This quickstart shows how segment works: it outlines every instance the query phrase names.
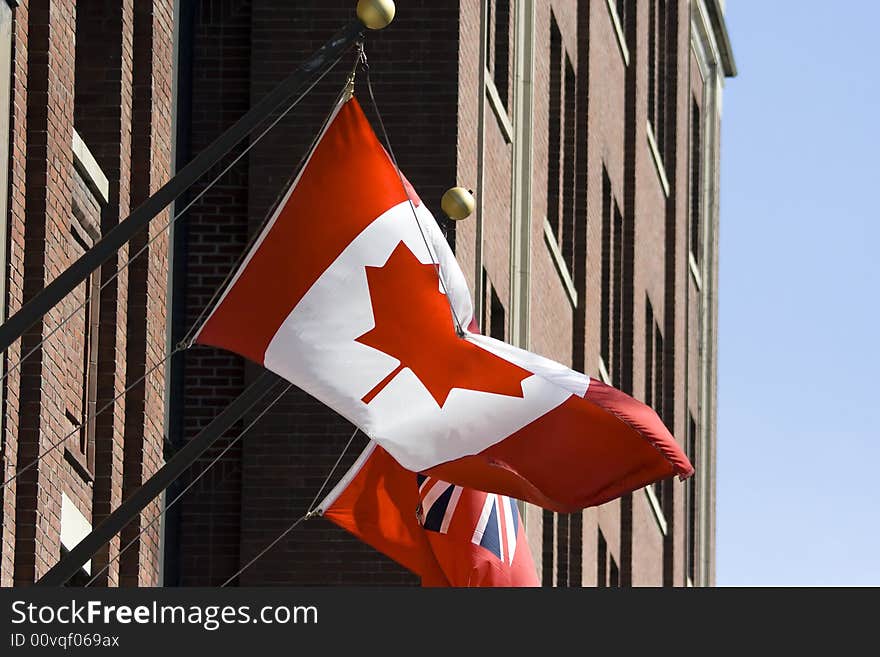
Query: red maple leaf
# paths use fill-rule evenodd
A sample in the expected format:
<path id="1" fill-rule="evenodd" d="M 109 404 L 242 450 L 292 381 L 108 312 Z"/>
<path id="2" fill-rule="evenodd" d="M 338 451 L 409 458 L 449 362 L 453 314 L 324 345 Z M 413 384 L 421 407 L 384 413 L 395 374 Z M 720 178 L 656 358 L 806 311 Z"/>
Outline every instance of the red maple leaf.
<path id="1" fill-rule="evenodd" d="M 477 346 L 457 335 L 447 298 L 440 290 L 436 264 L 422 264 L 402 241 L 392 253 L 383 267 L 366 267 L 375 323 L 375 327 L 355 340 L 400 360 L 400 365 L 361 399 L 367 404 L 406 366 L 414 373 L 442 408 L 452 388 L 460 388 L 519 397 L 523 397 L 521 381 L 533 374 Z"/>

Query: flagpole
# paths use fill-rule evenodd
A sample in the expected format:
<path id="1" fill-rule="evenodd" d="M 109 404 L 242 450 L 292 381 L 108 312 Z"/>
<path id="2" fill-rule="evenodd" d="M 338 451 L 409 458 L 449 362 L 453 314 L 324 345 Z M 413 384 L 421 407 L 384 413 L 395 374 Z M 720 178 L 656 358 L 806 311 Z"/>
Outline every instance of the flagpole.
<path id="1" fill-rule="evenodd" d="M 364 28 L 381 29 L 392 21 L 394 14 L 394 3 L 389 0 L 359 0 L 357 7 L 358 18 L 349 22 L 297 69 L 175 175 L 126 218 L 111 229 L 95 244 L 0 326 L 0 353 L 6 351 L 9 346 L 115 253 L 162 211 L 212 168 L 234 147 L 252 132 L 267 118 L 310 81 L 334 63 L 353 43 L 362 38 Z"/>
<path id="2" fill-rule="evenodd" d="M 188 442 L 161 468 L 85 537 L 76 546 L 37 581 L 35 586 L 62 586 L 106 543 L 119 532 L 157 496 L 189 467 L 203 453 L 229 430 L 233 425 L 281 380 L 278 376 L 265 370 L 262 375 L 205 427 L 198 435 Z"/>

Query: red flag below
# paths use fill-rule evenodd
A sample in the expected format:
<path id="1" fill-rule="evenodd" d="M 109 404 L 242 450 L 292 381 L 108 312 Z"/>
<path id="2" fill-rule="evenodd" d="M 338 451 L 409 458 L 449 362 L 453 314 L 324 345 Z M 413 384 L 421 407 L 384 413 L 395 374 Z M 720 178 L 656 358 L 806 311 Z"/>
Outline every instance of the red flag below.
<path id="1" fill-rule="evenodd" d="M 382 448 L 371 442 L 357 461 L 319 507 L 323 516 L 420 576 L 424 586 L 487 587 L 527 587 L 539 584 L 516 501 L 506 496 L 479 492 L 405 470 Z"/>

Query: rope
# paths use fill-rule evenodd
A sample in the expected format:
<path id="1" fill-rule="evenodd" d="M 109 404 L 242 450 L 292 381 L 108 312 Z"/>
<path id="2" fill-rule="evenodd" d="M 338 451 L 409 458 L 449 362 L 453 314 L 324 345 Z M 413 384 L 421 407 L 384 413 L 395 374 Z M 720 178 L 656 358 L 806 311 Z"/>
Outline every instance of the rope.
<path id="1" fill-rule="evenodd" d="M 225 587 L 238 577 L 246 570 L 269 551 L 289 534 L 294 529 L 304 521 L 319 514 L 315 506 L 328 483 L 331 479 L 342 459 L 347 452 L 360 428 L 355 429 L 309 506 L 309 510 L 295 521 L 270 543 L 255 556 L 225 581 L 220 587 Z"/>
<path id="2" fill-rule="evenodd" d="M 225 454 L 240 441 L 249 430 L 262 419 L 269 410 L 292 388 L 292 384 L 287 384 L 281 392 L 246 426 L 238 434 L 225 448 L 200 471 L 198 475 L 194 478 L 151 520 L 111 559 L 97 572 L 93 576 L 84 586 L 89 586 L 130 548 L 139 540 L 141 536 L 165 515 L 211 468 L 222 459 Z M 225 475 L 220 482 L 225 481 Z"/>
<path id="3" fill-rule="evenodd" d="M 440 284 L 449 305 L 452 316 L 456 325 L 456 330 L 459 337 L 464 337 L 465 333 L 462 323 L 456 312 L 444 279 L 441 273 L 439 259 L 430 245 L 416 213 L 415 206 L 403 178 L 386 129 L 374 95 L 370 77 L 370 71 L 365 53 L 362 57 L 362 66 L 365 72 L 369 95 L 389 154 L 402 187 L 407 196 L 408 202 L 414 219 L 429 254 L 434 262 Z"/>

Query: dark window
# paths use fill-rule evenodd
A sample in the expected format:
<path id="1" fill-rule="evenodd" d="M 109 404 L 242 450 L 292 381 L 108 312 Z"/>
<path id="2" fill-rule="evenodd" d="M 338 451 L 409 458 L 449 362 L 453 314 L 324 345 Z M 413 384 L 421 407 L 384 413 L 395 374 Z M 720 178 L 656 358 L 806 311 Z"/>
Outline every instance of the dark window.
<path id="1" fill-rule="evenodd" d="M 489 335 L 494 338 L 499 340 L 504 341 L 506 337 L 505 322 L 505 311 L 494 287 L 491 287 L 491 302 L 490 325 Z"/>
<path id="2" fill-rule="evenodd" d="M 670 58 L 670 4 L 665 0 L 649 0 L 648 52 L 648 117 L 660 155 L 665 159 L 668 152 L 668 147 L 669 79 L 671 73 L 669 64 Z"/>
<path id="3" fill-rule="evenodd" d="M 549 76 L 550 88 L 548 122 L 547 219 L 569 272 L 574 273 L 575 225 L 576 168 L 577 123 L 577 79 L 571 58 L 564 48 L 558 24 L 551 12 L 550 57 L 550 67 Z"/>
<path id="4" fill-rule="evenodd" d="M 562 221 L 557 239 L 559 245 L 569 272 L 574 273 L 575 223 L 575 190 L 576 184 L 575 155 L 577 134 L 576 127 L 577 104 L 576 99 L 576 77 L 571 60 L 566 53 L 565 60 L 565 76 L 563 124 L 563 147 L 562 151 L 563 159 L 563 174 L 561 199 L 562 203 Z"/>
<path id="5" fill-rule="evenodd" d="M 623 316 L 625 283 L 624 264 L 624 221 L 619 207 L 615 201 L 614 206 L 613 237 L 614 245 L 613 259 L 614 281 L 613 313 L 614 317 L 613 330 L 614 330 L 612 360 L 612 382 L 615 387 L 622 388 L 622 369 L 624 320 Z"/>
<path id="6" fill-rule="evenodd" d="M 626 40 L 628 38 L 627 23 L 631 10 L 630 6 L 631 2 L 630 0 L 616 0 L 615 5 L 616 12 L 619 20 L 620 26 Z M 629 47 L 628 42 L 626 47 Z"/>
<path id="7" fill-rule="evenodd" d="M 553 575 L 554 563 L 555 532 L 556 528 L 555 523 L 555 514 L 551 511 L 543 509 L 542 536 L 542 586 L 552 587 L 554 583 Z"/>
<path id="8" fill-rule="evenodd" d="M 557 562 L 556 585 L 560 587 L 581 586 L 582 582 L 581 574 L 582 570 L 582 515 L 578 512 L 569 514 L 563 513 L 555 514 L 556 522 L 556 544 Z"/>
<path id="9" fill-rule="evenodd" d="M 623 319 L 624 297 L 626 282 L 624 268 L 624 220 L 611 188 L 611 181 L 603 168 L 603 217 L 602 240 L 602 283 L 601 356 L 613 385 L 621 387 L 624 323 Z"/>
<path id="10" fill-rule="evenodd" d="M 557 523 L 556 536 L 557 566 L 556 581 L 557 587 L 567 587 L 569 583 L 569 571 L 570 557 L 569 550 L 570 526 L 568 521 L 569 517 L 566 513 L 557 513 L 556 518 Z"/>
<path id="11" fill-rule="evenodd" d="M 554 236 L 558 236 L 560 231 L 561 173 L 562 96 L 562 50 L 561 35 L 555 19 L 551 12 L 550 57 L 549 86 L 548 141 L 547 198 L 547 219 Z"/>
<path id="12" fill-rule="evenodd" d="M 510 31 L 510 0 L 488 0 L 488 22 L 490 34 L 487 43 L 487 60 L 494 84 L 504 107 L 509 110 Z"/>
<path id="13" fill-rule="evenodd" d="M 606 367 L 611 368 L 611 327 L 612 307 L 611 300 L 612 296 L 611 283 L 613 274 L 611 253 L 613 249 L 611 231 L 612 204 L 613 200 L 610 181 L 607 172 L 603 166 L 602 211 L 602 245 L 601 268 L 601 298 L 600 355 Z"/>
<path id="14" fill-rule="evenodd" d="M 645 398 L 646 404 L 652 407 L 662 419 L 665 415 L 664 398 L 664 348 L 662 332 L 656 319 L 650 299 L 646 295 L 645 330 Z M 652 488 L 662 510 L 665 514 L 665 482 L 661 481 L 653 484 Z"/>
<path id="15" fill-rule="evenodd" d="M 696 517 L 697 513 L 696 498 L 696 474 L 685 481 L 685 487 L 686 525 L 685 548 L 687 556 L 686 562 L 687 574 L 691 581 L 696 583 L 696 558 L 697 546 Z M 692 464 L 696 465 L 697 433 L 697 426 L 693 417 L 689 412 L 688 417 L 688 428 L 685 447 L 686 454 Z"/>
<path id="16" fill-rule="evenodd" d="M 702 137 L 700 109 L 695 99 L 692 99 L 691 125 L 690 181 L 690 223 L 690 249 L 697 263 L 700 264 L 701 252 L 700 245 L 701 241 L 702 173 Z"/>
<path id="17" fill-rule="evenodd" d="M 652 306 L 649 299 L 646 297 L 645 328 L 645 401 L 648 406 L 654 407 L 654 378 L 655 372 L 654 368 L 655 364 L 654 353 L 654 319 Z"/>
<path id="18" fill-rule="evenodd" d="M 487 272 L 484 267 L 483 272 L 483 281 L 484 299 L 482 307 L 481 329 L 483 334 L 502 341 L 506 340 L 506 311 L 489 277 Z"/>
<path id="19" fill-rule="evenodd" d="M 616 0 L 615 5 L 616 11 L 622 27 L 626 24 L 629 1 L 627 0 Z"/>
<path id="20" fill-rule="evenodd" d="M 597 587 L 601 588 L 610 587 L 620 587 L 620 582 L 619 569 L 616 561 L 608 549 L 607 543 L 601 530 L 598 530 L 597 557 Z"/>
<path id="21" fill-rule="evenodd" d="M 654 409 L 662 419 L 664 415 L 664 348 L 662 332 L 656 319 L 650 299 L 646 296 L 645 348 L 646 358 L 645 395 L 646 403 Z"/>

